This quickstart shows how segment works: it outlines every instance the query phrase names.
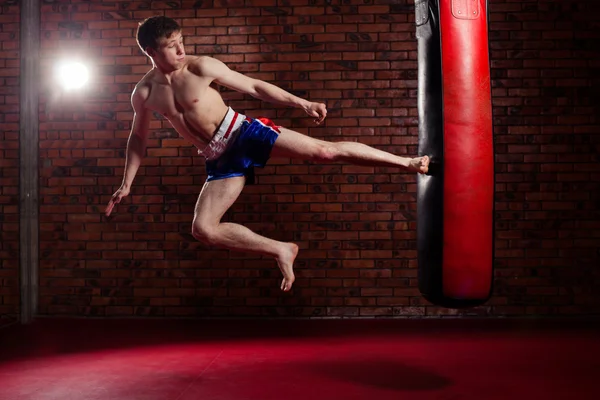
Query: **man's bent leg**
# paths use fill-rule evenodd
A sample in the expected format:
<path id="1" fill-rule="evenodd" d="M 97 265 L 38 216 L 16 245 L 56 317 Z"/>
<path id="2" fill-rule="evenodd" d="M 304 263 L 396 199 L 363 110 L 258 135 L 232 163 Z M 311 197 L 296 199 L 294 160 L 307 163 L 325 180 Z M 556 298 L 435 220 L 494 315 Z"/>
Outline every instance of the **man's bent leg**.
<path id="1" fill-rule="evenodd" d="M 192 234 L 197 240 L 213 246 L 222 247 L 240 251 L 248 251 L 268 255 L 275 258 L 284 277 L 280 288 L 285 291 L 290 290 L 295 279 L 293 271 L 293 263 L 299 250 L 296 244 L 281 242 L 258 235 L 242 225 L 231 223 L 222 223 L 221 219 L 238 197 L 244 187 L 246 177 L 242 176 L 205 182 L 196 204 L 192 229 Z"/>
<path id="2" fill-rule="evenodd" d="M 271 152 L 271 157 L 285 157 L 324 162 L 345 162 L 356 165 L 369 166 L 398 167 L 416 172 L 427 173 L 429 164 L 429 156 L 410 158 L 398 156 L 357 142 L 331 142 L 315 139 L 290 129 L 280 128 L 280 133 Z"/>

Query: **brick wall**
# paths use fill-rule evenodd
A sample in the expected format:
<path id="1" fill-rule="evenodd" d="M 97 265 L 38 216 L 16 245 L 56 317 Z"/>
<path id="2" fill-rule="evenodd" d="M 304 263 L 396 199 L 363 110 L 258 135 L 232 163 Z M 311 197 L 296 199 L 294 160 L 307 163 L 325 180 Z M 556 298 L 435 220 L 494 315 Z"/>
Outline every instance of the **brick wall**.
<path id="1" fill-rule="evenodd" d="M 19 66 L 20 61 L 19 44 L 19 17 L 20 9 L 16 2 L 4 2 L 0 9 L 0 161 L 0 326 L 7 319 L 11 320 L 18 315 L 19 311 L 19 163 Z"/>
<path id="2" fill-rule="evenodd" d="M 329 113 L 326 125 L 314 128 L 301 111 L 273 106 L 236 93 L 222 91 L 231 106 L 252 116 L 267 115 L 281 124 L 318 138 L 360 141 L 401 155 L 417 152 L 416 53 L 413 1 L 357 0 L 327 2 L 307 0 L 209 1 L 44 3 L 42 17 L 42 57 L 47 73 L 40 117 L 40 241 L 40 311 L 45 314 L 188 316 L 235 315 L 258 316 L 431 316 L 455 313 L 426 304 L 416 288 L 415 176 L 381 168 L 309 164 L 277 158 L 258 174 L 258 185 L 247 188 L 225 217 L 278 240 L 294 240 L 301 246 L 294 292 L 282 295 L 278 288 L 280 273 L 274 261 L 258 256 L 210 248 L 195 241 L 190 234 L 193 206 L 205 178 L 203 161 L 159 116 L 152 122 L 153 134 L 130 197 L 108 221 L 101 212 L 122 179 L 125 147 L 132 116 L 129 93 L 151 64 L 136 47 L 134 35 L 138 20 L 158 13 L 174 17 L 183 25 L 188 52 L 216 56 L 235 70 L 272 82 L 303 97 L 328 103 Z M 599 283 L 597 246 L 600 223 L 595 206 L 598 202 L 598 103 L 591 97 L 600 61 L 594 43 L 600 35 L 593 24 L 592 1 L 564 2 L 528 1 L 514 2 L 491 0 L 491 39 L 497 172 L 497 225 L 496 293 L 484 307 L 460 312 L 479 315 L 580 314 L 600 311 L 592 290 Z M 95 80 L 84 95 L 58 95 L 50 77 L 51 64 L 62 55 L 84 55 L 95 67 Z"/>

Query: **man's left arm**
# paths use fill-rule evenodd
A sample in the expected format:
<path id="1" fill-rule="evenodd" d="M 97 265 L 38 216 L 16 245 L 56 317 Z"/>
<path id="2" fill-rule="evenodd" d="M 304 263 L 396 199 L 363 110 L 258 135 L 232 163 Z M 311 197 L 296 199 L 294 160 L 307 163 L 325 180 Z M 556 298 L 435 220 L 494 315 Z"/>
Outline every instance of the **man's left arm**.
<path id="1" fill-rule="evenodd" d="M 311 102 L 296 96 L 274 85 L 267 82 L 249 77 L 230 69 L 222 62 L 216 59 L 209 57 L 202 57 L 195 60 L 195 66 L 201 76 L 211 78 L 217 83 L 236 91 L 248 94 L 263 101 L 294 107 L 298 107 L 304 109 L 307 114 L 316 118 L 315 122 L 319 124 L 323 121 L 327 114 L 326 106 L 322 103 Z"/>

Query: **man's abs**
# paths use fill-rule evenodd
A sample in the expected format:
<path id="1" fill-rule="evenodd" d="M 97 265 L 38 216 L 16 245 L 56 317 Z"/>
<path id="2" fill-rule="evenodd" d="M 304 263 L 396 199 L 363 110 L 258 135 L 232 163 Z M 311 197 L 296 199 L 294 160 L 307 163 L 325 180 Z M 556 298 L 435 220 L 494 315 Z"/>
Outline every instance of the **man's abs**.
<path id="1" fill-rule="evenodd" d="M 165 116 L 179 134 L 200 149 L 210 142 L 220 125 L 227 112 L 228 108 L 223 102 L 223 107 L 217 107 L 213 104 L 210 108 L 208 106 L 205 110 L 192 111 L 188 111 Z"/>

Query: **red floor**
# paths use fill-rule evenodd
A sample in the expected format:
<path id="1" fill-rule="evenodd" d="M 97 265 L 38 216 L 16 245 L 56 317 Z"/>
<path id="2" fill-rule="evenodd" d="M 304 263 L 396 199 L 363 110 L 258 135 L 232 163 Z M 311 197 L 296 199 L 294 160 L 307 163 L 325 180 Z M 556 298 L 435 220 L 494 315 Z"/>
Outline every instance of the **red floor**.
<path id="1" fill-rule="evenodd" d="M 600 399 L 600 331 L 598 323 L 511 320 L 364 320 L 202 321 L 38 319 L 33 325 L 13 326 L 0 330 L 0 399 L 147 400 L 240 400 L 395 399 L 477 400 L 560 399 Z"/>

